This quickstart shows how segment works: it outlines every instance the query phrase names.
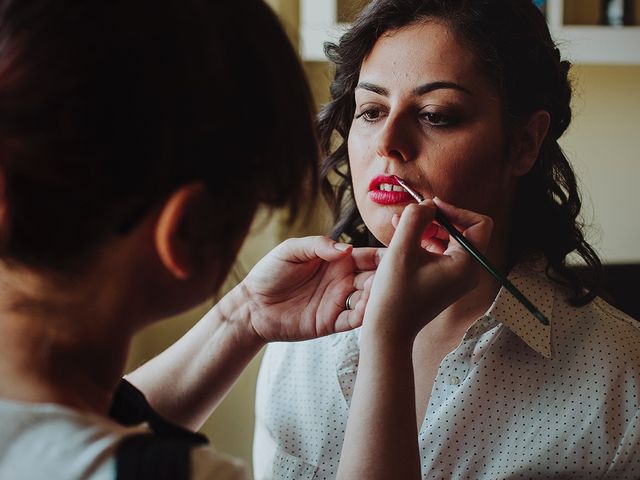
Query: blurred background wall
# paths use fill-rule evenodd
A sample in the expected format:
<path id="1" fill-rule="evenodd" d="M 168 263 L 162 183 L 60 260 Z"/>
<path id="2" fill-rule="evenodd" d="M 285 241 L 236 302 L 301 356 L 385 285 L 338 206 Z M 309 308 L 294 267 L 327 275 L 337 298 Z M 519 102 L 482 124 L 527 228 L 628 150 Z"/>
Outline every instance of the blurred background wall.
<path id="1" fill-rule="evenodd" d="M 589 237 L 607 263 L 640 263 L 640 224 L 638 211 L 640 201 L 640 65 L 604 65 L 575 65 L 573 71 L 575 89 L 574 104 L 574 121 L 561 143 L 580 177 L 584 196 L 584 220 L 590 226 Z M 256 377 L 260 359 L 259 355 L 250 365 L 228 396 L 202 429 L 218 449 L 242 458 L 250 465 L 253 422 L 253 407 Z M 280 241 L 289 236 L 326 232 L 330 222 L 323 207 L 316 209 L 316 216 L 293 226 L 286 226 L 282 212 L 260 215 L 253 226 L 253 234 L 243 247 L 238 262 L 228 280 L 225 289 L 229 288 L 241 279 L 257 260 Z M 135 340 L 129 362 L 129 369 L 137 366 L 174 342 L 208 310 L 210 303 L 180 316 L 155 325 L 140 333 Z M 317 104 L 326 103 L 331 72 L 329 65 L 323 62 L 304 62 Z M 298 45 L 298 28 L 300 13 L 298 0 L 267 0 L 281 18 L 294 43 Z M 358 5 L 362 0 L 352 0 Z"/>

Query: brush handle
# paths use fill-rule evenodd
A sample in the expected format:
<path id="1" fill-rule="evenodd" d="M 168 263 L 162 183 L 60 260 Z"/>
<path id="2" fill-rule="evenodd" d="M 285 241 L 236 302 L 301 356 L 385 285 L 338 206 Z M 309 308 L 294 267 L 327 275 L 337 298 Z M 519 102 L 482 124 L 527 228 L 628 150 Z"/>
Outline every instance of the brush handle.
<path id="1" fill-rule="evenodd" d="M 544 325 L 549 325 L 548 319 L 540 312 L 538 308 L 533 305 L 521 291 L 516 287 L 502 274 L 497 270 L 481 252 L 453 226 L 440 210 L 436 210 L 435 218 L 438 223 L 473 257 L 526 308 Z"/>
<path id="2" fill-rule="evenodd" d="M 529 301 L 525 295 L 521 292 L 502 274 L 494 267 L 484 255 L 451 224 L 441 211 L 437 209 L 435 216 L 436 221 L 474 258 L 526 308 L 544 325 L 549 325 L 548 319 Z M 424 197 L 408 185 L 404 179 L 394 175 L 394 177 L 403 188 L 419 203 L 424 202 Z"/>

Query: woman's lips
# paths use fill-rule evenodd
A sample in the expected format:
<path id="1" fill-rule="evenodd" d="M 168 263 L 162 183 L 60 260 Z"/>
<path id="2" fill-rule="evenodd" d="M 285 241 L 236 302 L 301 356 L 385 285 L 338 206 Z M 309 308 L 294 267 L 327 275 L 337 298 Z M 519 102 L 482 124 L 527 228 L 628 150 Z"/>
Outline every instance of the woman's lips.
<path id="1" fill-rule="evenodd" d="M 412 197 L 408 193 L 404 192 L 390 191 L 392 192 L 377 190 L 370 190 L 368 193 L 369 198 L 374 202 L 379 204 L 386 205 L 408 203 L 412 201 Z"/>
<path id="2" fill-rule="evenodd" d="M 368 196 L 373 202 L 384 205 L 407 203 L 411 202 L 413 200 L 410 194 L 409 194 L 401 187 L 393 176 L 380 175 L 371 180 L 369 187 Z"/>

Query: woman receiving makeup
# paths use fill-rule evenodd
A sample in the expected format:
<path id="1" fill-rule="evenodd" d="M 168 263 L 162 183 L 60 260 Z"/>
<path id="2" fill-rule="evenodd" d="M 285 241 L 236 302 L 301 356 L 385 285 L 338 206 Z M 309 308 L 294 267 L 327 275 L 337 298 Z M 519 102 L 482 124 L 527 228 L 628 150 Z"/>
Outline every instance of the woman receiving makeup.
<path id="1" fill-rule="evenodd" d="M 639 478 L 640 472 L 640 333 L 637 323 L 596 296 L 601 262 L 583 236 L 579 216 L 581 206 L 574 173 L 557 142 L 571 121 L 569 63 L 562 59 L 549 34 L 545 19 L 530 0 L 373 0 L 336 44 L 325 49 L 336 68 L 329 102 L 320 113 L 320 134 L 325 154 L 324 179 L 339 177 L 327 187 L 337 215 L 333 235 L 359 245 L 389 245 L 374 278 L 361 329 L 299 344 L 272 344 L 266 351 L 258 381 L 254 461 L 256 478 L 335 479 L 376 479 Z M 438 210 L 532 301 L 550 323 L 546 326 L 474 261 L 435 219 Z M 582 260 L 590 276 L 581 279 L 568 267 L 568 256 Z M 399 185 L 398 176 L 426 200 L 420 205 Z M 451 283 L 454 262 L 467 273 Z"/>

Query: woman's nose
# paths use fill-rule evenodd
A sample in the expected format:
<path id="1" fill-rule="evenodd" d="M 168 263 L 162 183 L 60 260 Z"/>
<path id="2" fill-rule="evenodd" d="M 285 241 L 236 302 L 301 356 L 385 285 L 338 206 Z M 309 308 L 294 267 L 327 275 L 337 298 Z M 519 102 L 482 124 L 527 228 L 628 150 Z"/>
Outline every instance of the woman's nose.
<path id="1" fill-rule="evenodd" d="M 413 132 L 414 128 L 409 119 L 402 115 L 390 115 L 379 132 L 377 138 L 376 153 L 379 157 L 395 161 L 402 162 L 410 161 L 414 157 L 415 151 L 414 144 L 415 140 Z"/>

